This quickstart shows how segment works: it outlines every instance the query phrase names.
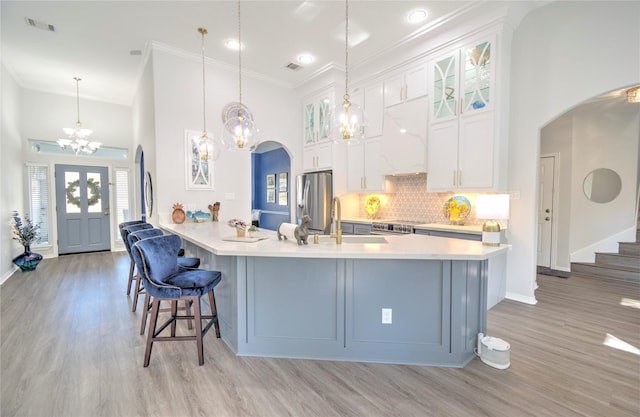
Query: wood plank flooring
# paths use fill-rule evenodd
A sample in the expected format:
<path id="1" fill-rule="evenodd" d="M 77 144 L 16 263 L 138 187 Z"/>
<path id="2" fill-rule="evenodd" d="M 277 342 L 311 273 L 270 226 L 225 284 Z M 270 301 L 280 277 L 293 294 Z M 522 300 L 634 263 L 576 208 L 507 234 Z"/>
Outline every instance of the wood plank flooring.
<path id="1" fill-rule="evenodd" d="M 511 369 L 500 371 L 475 360 L 462 369 L 268 358 L 236 357 L 220 339 L 207 335 L 204 342 L 205 366 L 198 367 L 195 343 L 168 343 L 154 345 L 150 368 L 142 368 L 145 338 L 139 335 L 140 306 L 137 313 L 130 312 L 131 298 L 124 295 L 129 261 L 126 253 L 95 253 L 44 260 L 33 273 L 18 272 L 0 287 L 1 416 L 44 416 L 325 416 L 640 416 L 640 356 L 602 345 L 607 333 L 640 347 L 640 309 L 619 305 L 622 298 L 640 300 L 640 285 L 573 274 L 569 279 L 538 275 L 537 306 L 504 301 L 488 312 L 488 333 L 511 342 Z"/>

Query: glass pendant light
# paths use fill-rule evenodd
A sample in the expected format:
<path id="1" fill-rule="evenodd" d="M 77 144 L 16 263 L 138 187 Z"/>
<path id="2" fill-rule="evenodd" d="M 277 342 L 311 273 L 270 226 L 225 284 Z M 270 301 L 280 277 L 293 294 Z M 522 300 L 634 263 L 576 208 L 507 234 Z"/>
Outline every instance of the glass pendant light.
<path id="1" fill-rule="evenodd" d="M 240 0 L 238 0 L 237 5 L 238 41 L 238 69 L 239 91 L 239 101 L 226 106 L 223 112 L 223 128 L 221 140 L 227 149 L 234 151 L 253 151 L 259 145 L 259 131 L 254 122 L 251 114 L 242 102 L 242 63 L 241 18 L 241 13 Z"/>
<path id="2" fill-rule="evenodd" d="M 213 138 L 208 135 L 206 127 L 206 90 L 205 67 L 205 45 L 204 36 L 209 33 L 206 28 L 199 27 L 198 30 L 202 37 L 202 75 L 203 97 L 203 131 L 201 136 L 195 140 L 197 144 L 198 154 L 201 161 L 214 160 L 218 159 L 220 152 L 219 146 L 215 146 L 213 142 Z"/>
<path id="3" fill-rule="evenodd" d="M 364 111 L 361 106 L 355 103 L 350 100 L 348 84 L 349 80 L 349 1 L 345 0 L 345 91 L 342 103 L 337 103 L 333 110 L 332 125 L 332 139 L 334 143 L 340 143 L 355 144 L 360 142 L 364 139 L 366 122 L 366 116 Z"/>

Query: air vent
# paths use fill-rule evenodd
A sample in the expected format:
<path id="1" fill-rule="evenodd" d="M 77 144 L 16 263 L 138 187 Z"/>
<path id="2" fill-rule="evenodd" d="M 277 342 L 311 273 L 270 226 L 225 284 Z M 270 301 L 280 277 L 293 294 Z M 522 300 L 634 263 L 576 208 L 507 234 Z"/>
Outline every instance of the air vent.
<path id="1" fill-rule="evenodd" d="M 296 71 L 302 68 L 302 66 L 294 63 L 292 62 L 290 62 L 290 63 L 286 65 L 286 68 Z"/>
<path id="2" fill-rule="evenodd" d="M 25 18 L 27 24 L 32 27 L 48 31 L 55 32 L 55 28 L 54 25 L 50 24 L 44 22 L 29 18 Z"/>

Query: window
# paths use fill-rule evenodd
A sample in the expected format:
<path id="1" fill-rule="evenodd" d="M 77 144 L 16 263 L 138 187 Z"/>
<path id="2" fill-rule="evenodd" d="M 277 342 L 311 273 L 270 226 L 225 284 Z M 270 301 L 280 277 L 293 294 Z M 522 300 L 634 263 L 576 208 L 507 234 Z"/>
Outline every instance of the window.
<path id="1" fill-rule="evenodd" d="M 39 224 L 40 228 L 40 240 L 33 246 L 39 246 L 50 245 L 50 228 L 49 205 L 49 191 L 48 166 L 42 165 L 27 165 L 28 177 L 29 197 L 30 217 L 35 224 Z"/>
<path id="2" fill-rule="evenodd" d="M 116 229 L 115 231 L 116 241 L 122 241 L 122 239 L 117 225 L 123 222 L 133 220 L 131 213 L 130 203 L 129 170 L 122 168 L 114 168 L 115 180 L 115 185 L 114 190 L 115 194 L 114 198 L 116 217 Z"/>

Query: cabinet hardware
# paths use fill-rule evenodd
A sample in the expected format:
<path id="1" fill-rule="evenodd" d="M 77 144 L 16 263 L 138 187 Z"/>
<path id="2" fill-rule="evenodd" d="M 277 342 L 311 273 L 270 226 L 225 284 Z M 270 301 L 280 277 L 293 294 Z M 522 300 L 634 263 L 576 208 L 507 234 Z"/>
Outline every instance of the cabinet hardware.
<path id="1" fill-rule="evenodd" d="M 458 104 L 457 99 L 454 99 L 454 116 L 457 116 L 457 106 Z"/>
<path id="2" fill-rule="evenodd" d="M 458 185 L 461 186 L 462 186 L 462 170 L 459 170 L 458 173 Z"/>
<path id="3" fill-rule="evenodd" d="M 460 115 L 464 114 L 463 113 L 463 100 L 465 99 L 461 98 L 460 101 Z"/>
<path id="4" fill-rule="evenodd" d="M 545 217 L 545 221 L 550 221 L 550 217 Z"/>
<path id="5" fill-rule="evenodd" d="M 457 181 L 456 183 L 457 177 L 457 172 L 455 169 L 453 172 L 453 184 L 454 186 L 457 185 Z"/>
<path id="6" fill-rule="evenodd" d="M 545 212 L 546 213 L 550 213 L 550 209 L 546 209 Z"/>

